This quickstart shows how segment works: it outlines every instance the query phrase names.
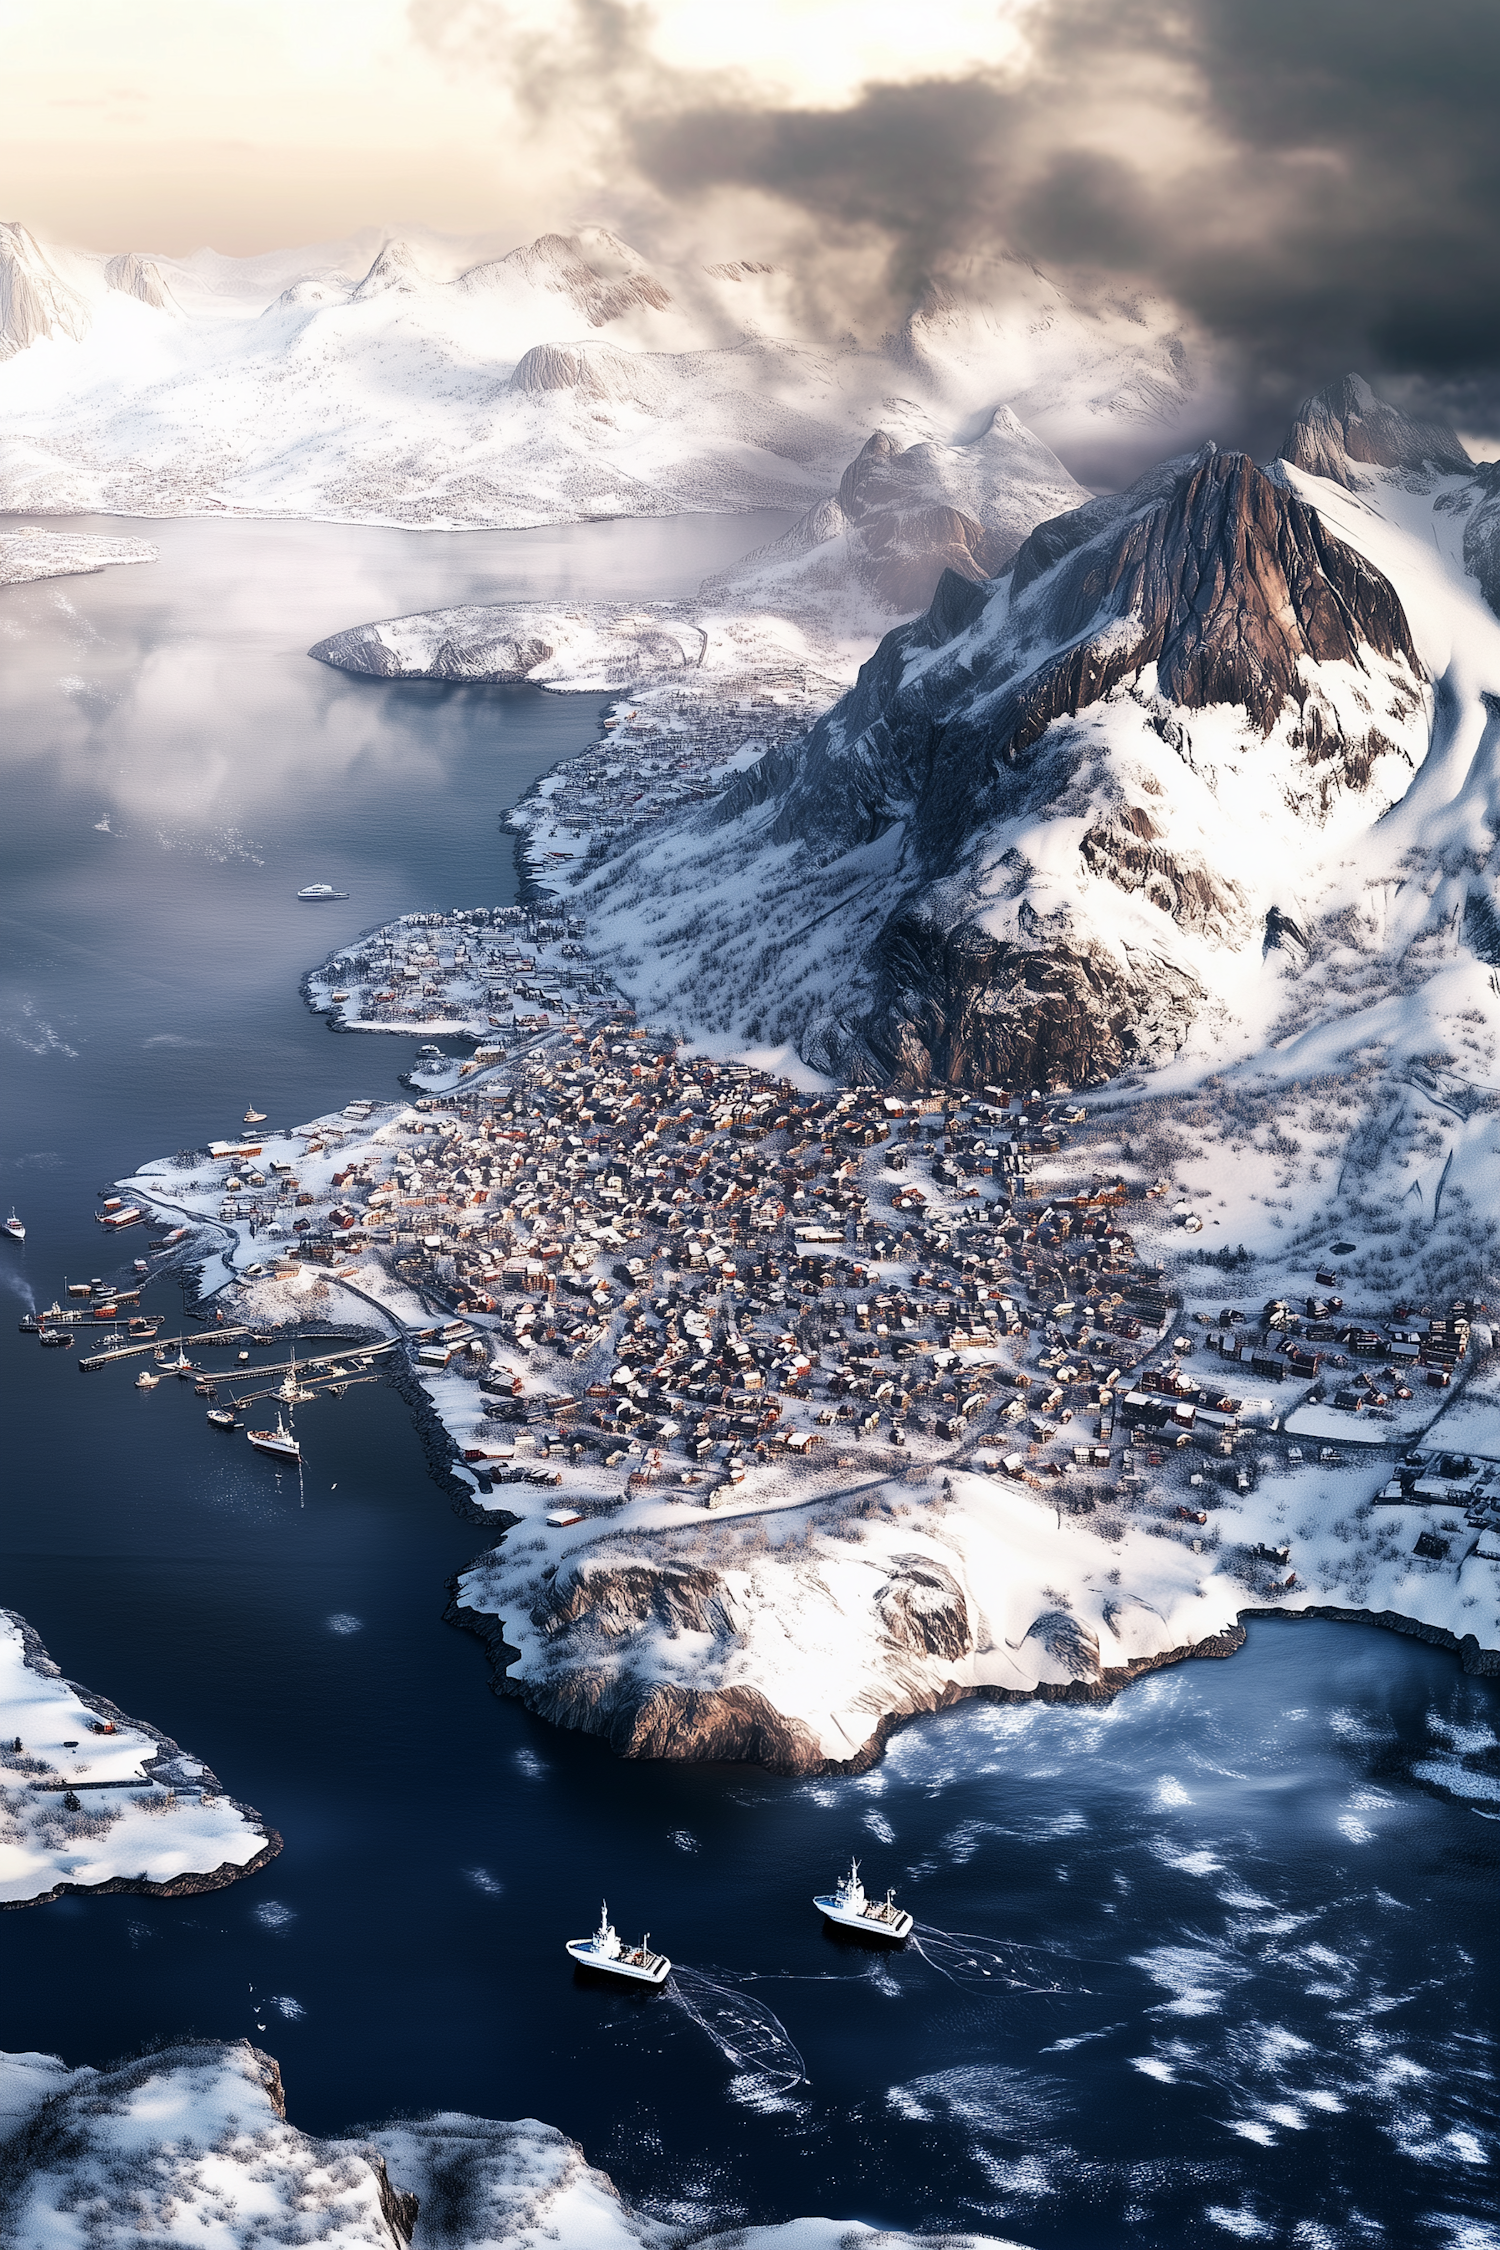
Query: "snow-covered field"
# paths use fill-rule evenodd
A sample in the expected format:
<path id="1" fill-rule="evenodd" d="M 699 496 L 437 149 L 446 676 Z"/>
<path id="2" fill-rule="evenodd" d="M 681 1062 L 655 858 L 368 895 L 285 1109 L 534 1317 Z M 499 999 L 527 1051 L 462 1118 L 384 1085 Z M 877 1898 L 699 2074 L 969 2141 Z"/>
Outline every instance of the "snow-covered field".
<path id="1" fill-rule="evenodd" d="M 95 2250 L 142 2242 L 209 2244 L 216 2250 L 259 2250 L 273 2242 L 349 2250 L 407 2250 L 413 2240 L 447 2250 L 537 2250 L 556 2242 L 575 2250 L 811 2250 L 901 2250 L 915 2239 L 846 2220 L 808 2218 L 708 2235 L 648 2218 L 623 2202 L 611 2182 L 558 2130 L 528 2118 L 510 2124 L 450 2112 L 391 2125 L 361 2140 L 316 2139 L 289 2123 L 278 2064 L 250 2044 L 204 2042 L 185 2044 L 105 2069 L 69 2068 L 57 2058 L 37 2053 L 0 2054 L 0 2239 L 23 2250 L 57 2250 L 86 2241 Z M 947 2250 L 1007 2250 L 995 2237 L 943 2236 Z"/>
<path id="2" fill-rule="evenodd" d="M 254 1813 L 225 1796 L 213 1772 L 165 1738 L 129 1720 L 111 1704 L 63 1679 L 24 1619 L 0 1611 L 0 1906 L 18 1907 L 70 1891 L 125 1890 L 183 1892 L 217 1888 L 264 1865 L 280 1848 L 280 1839 Z"/>

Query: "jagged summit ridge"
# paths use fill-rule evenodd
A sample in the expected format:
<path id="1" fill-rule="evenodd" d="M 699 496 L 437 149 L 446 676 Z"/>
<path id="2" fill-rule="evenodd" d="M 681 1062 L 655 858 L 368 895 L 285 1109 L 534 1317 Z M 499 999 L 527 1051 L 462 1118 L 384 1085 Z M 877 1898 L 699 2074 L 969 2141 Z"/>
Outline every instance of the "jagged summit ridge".
<path id="1" fill-rule="evenodd" d="M 1105 517 L 1105 529 L 1069 552 L 1064 523 L 1043 525 L 1021 549 L 1007 594 L 986 631 L 954 589 L 939 589 L 944 614 L 919 628 L 926 640 L 964 642 L 962 663 L 938 654 L 911 690 L 896 685 L 910 649 L 899 632 L 881 645 L 854 692 L 815 729 L 771 831 L 775 842 L 793 842 L 816 826 L 847 844 L 872 840 L 895 818 L 906 817 L 926 859 L 938 866 L 960 838 L 991 817 L 1011 792 L 1001 780 L 1058 720 L 1078 715 L 1151 670 L 1153 695 L 1187 711 L 1236 705 L 1264 741 L 1290 704 L 1297 714 L 1289 746 L 1314 766 L 1338 757 L 1349 785 L 1359 787 L 1387 739 L 1375 724 L 1351 731 L 1304 667 L 1339 664 L 1362 670 L 1368 652 L 1421 673 L 1402 606 L 1386 579 L 1244 455 L 1206 448 L 1162 488 L 1156 472 Z M 723 802 L 721 817 L 734 817 L 756 786 L 750 775 Z M 1092 503 L 1076 512 L 1090 524 L 1100 520 Z M 1063 560 L 1035 566 L 1061 547 Z"/>
<path id="2" fill-rule="evenodd" d="M 132 250 L 110 258 L 105 264 L 105 279 L 109 288 L 156 309 L 176 310 L 176 304 L 156 262 Z"/>
<path id="3" fill-rule="evenodd" d="M 58 275 L 27 228 L 18 222 L 0 222 L 0 360 L 6 359 L 45 339 L 60 336 L 79 342 L 87 335 L 91 323 L 87 305 Z"/>
<path id="4" fill-rule="evenodd" d="M 1208 448 L 1163 464 L 1125 493 L 1088 501 L 1035 527 L 1006 578 L 976 582 L 946 571 L 925 615 L 888 633 L 848 694 L 797 744 L 739 775 L 706 816 L 686 817 L 652 861 L 658 891 L 691 888 L 694 916 L 667 931 L 636 990 L 654 1011 L 687 1014 L 698 991 L 715 994 L 714 1033 L 795 1045 L 805 1061 L 833 1076 L 930 1083 L 1073 1086 L 1171 1056 L 1229 988 L 1254 1009 L 1271 913 L 1301 921 L 1304 882 L 1402 797 L 1429 743 L 1433 700 L 1404 607 L 1390 579 L 1279 476 L 1240 454 Z M 597 879 L 607 929 L 624 873 Z"/>
<path id="5" fill-rule="evenodd" d="M 1303 403 L 1281 447 L 1282 457 L 1296 467 L 1354 490 L 1369 479 L 1360 472 L 1379 469 L 1418 474 L 1470 474 L 1474 464 L 1456 433 L 1445 423 L 1413 418 L 1376 396 L 1365 378 L 1351 371 Z"/>

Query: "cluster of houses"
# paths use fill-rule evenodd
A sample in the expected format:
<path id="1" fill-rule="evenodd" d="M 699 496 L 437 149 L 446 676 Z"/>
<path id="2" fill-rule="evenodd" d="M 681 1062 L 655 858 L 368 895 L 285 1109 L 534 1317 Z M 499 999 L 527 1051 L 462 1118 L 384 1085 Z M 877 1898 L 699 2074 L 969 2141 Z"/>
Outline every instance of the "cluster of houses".
<path id="1" fill-rule="evenodd" d="M 709 800 L 722 789 L 727 770 L 797 742 L 840 691 L 838 683 L 801 668 L 759 677 L 646 688 L 637 699 L 618 702 L 603 722 L 600 741 L 547 777 L 509 816 L 525 839 L 523 853 L 532 878 L 542 885 L 578 861 L 694 802 Z"/>

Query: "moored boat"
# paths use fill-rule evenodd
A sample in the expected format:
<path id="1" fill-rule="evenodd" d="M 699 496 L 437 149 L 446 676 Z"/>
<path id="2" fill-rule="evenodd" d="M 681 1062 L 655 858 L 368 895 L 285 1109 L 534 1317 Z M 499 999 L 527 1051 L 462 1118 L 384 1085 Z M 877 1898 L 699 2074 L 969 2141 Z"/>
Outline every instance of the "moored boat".
<path id="1" fill-rule="evenodd" d="M 39 1340 L 44 1348 L 71 1348 L 76 1340 L 71 1330 L 66 1328 L 44 1328 L 39 1331 Z"/>
<path id="2" fill-rule="evenodd" d="M 144 1370 L 137 1376 L 135 1385 L 138 1389 L 149 1391 L 160 1385 L 161 1377 L 148 1370 Z"/>
<path id="3" fill-rule="evenodd" d="M 858 1860 L 852 1860 L 849 1872 L 840 1879 L 834 1893 L 815 1896 L 813 1903 L 827 1919 L 842 1927 L 853 1929 L 863 1934 L 899 1942 L 908 1936 L 913 1926 L 912 1914 L 896 1906 L 889 1889 L 883 1901 L 874 1901 L 867 1898 L 860 1876 Z"/>
<path id="4" fill-rule="evenodd" d="M 300 1445 L 293 1434 L 286 1429 L 280 1414 L 274 1431 L 247 1430 L 248 1441 L 254 1449 L 274 1459 L 290 1463 L 300 1463 Z"/>
<path id="5" fill-rule="evenodd" d="M 243 1123 L 248 1126 L 265 1122 L 267 1118 L 267 1113 L 260 1112 L 251 1105 L 244 1114 Z"/>
<path id="6" fill-rule="evenodd" d="M 206 1418 L 209 1424 L 219 1429 L 232 1430 L 238 1425 L 235 1414 L 231 1408 L 213 1407 L 208 1411 Z"/>
<path id="7" fill-rule="evenodd" d="M 660 1987 L 670 1972 L 672 1962 L 665 1956 L 650 1950 L 648 1932 L 635 1947 L 622 1943 L 609 1918 L 606 1904 L 602 1906 L 600 1926 L 592 1937 L 567 1941 L 566 1951 L 577 1967 L 598 1971 L 634 1983 Z"/>

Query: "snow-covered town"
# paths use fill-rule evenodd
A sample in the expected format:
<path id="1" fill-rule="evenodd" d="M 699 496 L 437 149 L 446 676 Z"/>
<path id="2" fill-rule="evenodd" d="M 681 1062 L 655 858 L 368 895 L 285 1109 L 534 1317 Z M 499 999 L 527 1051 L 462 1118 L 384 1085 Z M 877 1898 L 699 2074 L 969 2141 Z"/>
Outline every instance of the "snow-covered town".
<path id="1" fill-rule="evenodd" d="M 751 1065 L 696 1058 L 598 998 L 565 923 L 537 907 L 417 918 L 340 960 L 352 979 L 322 1004 L 352 1009 L 356 966 L 392 995 L 420 976 L 418 1005 L 455 1030 L 506 992 L 505 1038 L 462 1062 L 434 1053 L 425 1092 L 402 1106 L 361 1101 L 292 1130 L 255 1126 L 205 1152 L 148 1165 L 118 1192 L 202 1259 L 206 1304 L 266 1331 L 314 1317 L 394 1332 L 442 1427 L 452 1490 L 508 1534 L 461 1582 L 458 1614 L 506 1648 L 507 1684 L 551 1715 L 609 1729 L 621 1747 L 680 1755 L 749 1754 L 798 1767 L 868 1761 L 893 1718 L 968 1693 L 1094 1695 L 1182 1654 L 1229 1654 L 1247 1611 L 1370 1613 L 1454 1646 L 1478 1670 L 1500 1649 L 1500 1417 L 1486 1304 L 1415 1297 L 1314 1217 L 1279 1253 L 1204 1247 L 1213 1201 L 1193 1194 L 1188 1163 L 1151 1173 L 1152 1104 L 990 1087 L 977 1094 L 800 1089 Z M 641 1676 L 658 1689 L 752 1696 L 754 1724 L 642 1711 Z"/>

